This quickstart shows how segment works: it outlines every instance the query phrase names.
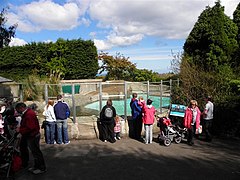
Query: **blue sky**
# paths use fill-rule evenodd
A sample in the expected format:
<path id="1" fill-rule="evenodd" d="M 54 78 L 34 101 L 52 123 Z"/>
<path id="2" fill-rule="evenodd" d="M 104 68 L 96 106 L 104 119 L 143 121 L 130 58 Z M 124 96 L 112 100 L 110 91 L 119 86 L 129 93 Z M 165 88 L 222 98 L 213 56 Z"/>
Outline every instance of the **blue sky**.
<path id="1" fill-rule="evenodd" d="M 173 58 L 172 52 L 176 54 L 182 52 L 182 47 L 187 37 L 202 11 L 208 6 L 213 7 L 215 0 L 0 0 L 0 8 L 9 7 L 7 16 L 9 25 L 17 23 L 18 27 L 16 33 L 16 37 L 11 41 L 11 46 L 22 45 L 33 42 L 55 42 L 58 38 L 69 39 L 76 39 L 93 40 L 99 52 L 102 51 L 107 52 L 111 55 L 115 55 L 119 53 L 129 58 L 130 62 L 136 63 L 138 69 L 147 69 L 162 73 L 166 73 L 171 71 L 170 63 Z M 240 0 L 221 0 L 221 4 L 225 7 L 225 14 L 231 17 Z"/>

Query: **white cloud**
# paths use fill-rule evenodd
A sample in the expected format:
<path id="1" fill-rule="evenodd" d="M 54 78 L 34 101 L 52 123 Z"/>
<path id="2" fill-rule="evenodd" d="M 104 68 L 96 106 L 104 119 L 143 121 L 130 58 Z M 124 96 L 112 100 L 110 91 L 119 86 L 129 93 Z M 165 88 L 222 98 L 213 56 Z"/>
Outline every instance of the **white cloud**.
<path id="1" fill-rule="evenodd" d="M 43 29 L 52 30 L 67 30 L 72 29 L 80 24 L 79 15 L 86 13 L 84 12 L 80 12 L 80 10 L 77 5 L 78 4 L 72 3 L 65 3 L 64 5 L 60 5 L 51 1 L 52 0 L 41 0 L 39 1 L 35 1 L 31 3 L 22 5 L 15 8 L 17 9 L 15 13 L 11 13 L 9 17 L 10 22 L 17 21 L 18 25 L 18 29 L 19 31 L 28 32 L 34 32 L 39 31 Z M 87 22 L 84 18 L 82 22 Z"/>
<path id="2" fill-rule="evenodd" d="M 201 13 L 208 5 L 211 7 L 215 4 L 215 0 L 147 0 L 123 0 L 119 1 L 115 0 L 96 0 L 91 2 L 89 9 L 89 13 L 92 19 L 98 20 L 98 27 L 112 29 L 111 34 L 115 34 L 114 36 L 110 35 L 106 36 L 105 43 L 113 45 L 108 46 L 108 47 L 124 45 L 130 45 L 138 42 L 142 39 L 140 37 L 138 41 L 132 41 L 130 42 L 128 37 L 133 37 L 140 34 L 143 36 L 153 36 L 157 38 L 176 39 L 185 39 L 191 30 Z M 236 7 L 239 2 L 238 0 L 222 0 L 222 5 L 225 6 L 225 13 L 229 16 L 231 16 Z"/>
<path id="3" fill-rule="evenodd" d="M 11 43 L 10 41 L 9 46 L 12 46 L 10 47 L 15 46 L 22 46 L 28 43 L 25 41 L 25 40 L 17 38 L 12 38 Z"/>

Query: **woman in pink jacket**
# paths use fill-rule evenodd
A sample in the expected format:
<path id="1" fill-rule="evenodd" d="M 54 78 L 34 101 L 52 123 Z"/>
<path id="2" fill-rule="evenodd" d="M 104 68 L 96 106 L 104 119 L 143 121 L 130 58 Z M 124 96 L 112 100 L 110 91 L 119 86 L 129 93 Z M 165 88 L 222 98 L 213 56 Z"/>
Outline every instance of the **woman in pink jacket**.
<path id="1" fill-rule="evenodd" d="M 153 130 L 152 132 L 153 127 L 153 123 L 154 123 L 155 116 L 154 116 L 156 111 L 154 107 L 153 105 L 152 107 L 152 101 L 153 100 L 149 99 L 147 100 L 147 104 L 144 103 L 142 110 L 143 116 L 143 120 L 145 132 L 145 144 L 147 144 L 152 143 L 153 135 Z"/>
<path id="2" fill-rule="evenodd" d="M 188 139 L 187 141 L 189 145 L 193 145 L 194 144 L 193 140 L 193 136 L 197 128 L 198 129 L 200 125 L 200 119 L 201 113 L 197 105 L 198 105 L 196 100 L 191 100 L 189 105 L 185 112 L 184 119 L 184 125 L 188 130 Z"/>

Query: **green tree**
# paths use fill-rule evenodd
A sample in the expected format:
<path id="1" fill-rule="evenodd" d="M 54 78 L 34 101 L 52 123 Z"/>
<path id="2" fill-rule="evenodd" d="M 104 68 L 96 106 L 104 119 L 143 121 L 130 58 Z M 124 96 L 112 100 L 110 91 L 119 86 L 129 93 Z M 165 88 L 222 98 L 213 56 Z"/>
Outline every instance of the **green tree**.
<path id="1" fill-rule="evenodd" d="M 49 70 L 49 75 L 50 77 L 54 77 L 55 79 L 60 80 L 65 75 L 66 71 L 66 58 L 63 57 L 64 53 L 67 51 L 66 42 L 62 39 L 58 39 L 56 43 L 52 43 L 49 49 L 50 57 L 49 55 L 50 61 L 47 62 L 46 65 Z"/>
<path id="2" fill-rule="evenodd" d="M 123 80 L 132 80 L 134 70 L 136 69 L 136 65 L 130 62 L 129 60 L 130 59 L 125 57 L 119 53 L 116 54 L 116 56 L 112 56 L 108 55 L 108 53 L 101 52 L 98 57 L 98 58 L 102 63 L 101 67 L 100 68 L 100 73 L 105 72 L 103 71 L 107 72 L 107 74 L 106 79 Z"/>
<path id="3" fill-rule="evenodd" d="M 15 24 L 7 28 L 5 25 L 7 21 L 6 14 L 7 13 L 6 9 L 2 9 L 1 13 L 0 14 L 0 49 L 6 46 L 8 46 L 11 41 L 11 38 L 15 37 L 15 33 L 17 26 L 17 24 Z"/>
<path id="4" fill-rule="evenodd" d="M 214 7 L 208 7 L 202 12 L 187 39 L 184 45 L 184 56 L 188 56 L 190 61 L 191 61 L 195 64 L 200 67 L 205 71 L 214 71 L 219 69 L 223 65 L 227 65 L 231 64 L 233 54 L 237 51 L 238 45 L 236 40 L 237 32 L 237 26 L 229 17 L 224 14 L 224 7 L 220 5 L 220 1 L 217 1 Z"/>
<path id="5" fill-rule="evenodd" d="M 240 3 L 239 3 L 236 9 L 233 14 L 233 22 L 237 25 L 238 29 L 238 34 L 237 38 L 239 45 L 240 43 Z"/>

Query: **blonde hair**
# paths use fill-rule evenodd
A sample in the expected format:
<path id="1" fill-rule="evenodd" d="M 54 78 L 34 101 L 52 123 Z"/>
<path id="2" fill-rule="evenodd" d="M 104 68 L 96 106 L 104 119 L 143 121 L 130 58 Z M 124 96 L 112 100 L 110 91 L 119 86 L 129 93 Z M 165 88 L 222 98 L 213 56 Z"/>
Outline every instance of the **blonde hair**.
<path id="1" fill-rule="evenodd" d="M 142 96 L 141 97 L 140 95 L 139 100 L 144 100 Z"/>
<path id="2" fill-rule="evenodd" d="M 192 104 L 196 104 L 194 105 L 198 106 L 198 104 L 196 100 L 191 100 L 190 103 L 190 107 Z"/>

